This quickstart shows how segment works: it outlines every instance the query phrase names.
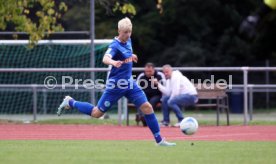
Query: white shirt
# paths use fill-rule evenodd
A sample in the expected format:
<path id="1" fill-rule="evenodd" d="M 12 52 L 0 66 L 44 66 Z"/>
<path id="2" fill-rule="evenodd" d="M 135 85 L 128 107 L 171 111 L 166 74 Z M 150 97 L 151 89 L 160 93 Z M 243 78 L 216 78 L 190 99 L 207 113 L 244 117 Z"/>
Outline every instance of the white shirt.
<path id="1" fill-rule="evenodd" d="M 193 84 L 192 84 L 188 78 L 183 75 L 182 74 L 180 71 L 176 70 L 177 71 L 173 71 L 170 79 L 167 79 L 165 84 L 163 87 L 163 85 L 159 83 L 158 86 L 158 88 L 164 95 L 169 96 L 170 96 L 169 100 L 170 100 L 176 96 L 180 95 L 181 94 L 197 95 L 197 93 L 196 89 Z"/>

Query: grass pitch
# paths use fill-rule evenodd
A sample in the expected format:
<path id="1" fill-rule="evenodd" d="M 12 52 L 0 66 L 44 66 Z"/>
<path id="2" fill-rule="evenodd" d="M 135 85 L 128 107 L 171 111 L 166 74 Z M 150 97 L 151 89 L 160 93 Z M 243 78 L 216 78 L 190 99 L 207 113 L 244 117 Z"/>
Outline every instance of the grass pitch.
<path id="1" fill-rule="evenodd" d="M 220 163 L 228 163 L 232 164 L 234 163 L 257 164 L 261 163 L 270 164 L 276 163 L 276 158 L 275 154 L 276 150 L 276 142 L 220 142 L 198 141 L 177 141 L 177 147 L 158 147 L 151 141 L 63 141 L 59 140 L 35 141 L 1 141 L 0 143 L 0 159 L 1 163 L 9 164 L 13 163 L 16 164 L 18 163 L 25 164 L 64 163 L 69 164 L 74 163 L 78 164 L 87 163 L 117 163 L 121 164 L 128 163 L 152 163 L 163 164 L 191 163 L 195 164 Z"/>

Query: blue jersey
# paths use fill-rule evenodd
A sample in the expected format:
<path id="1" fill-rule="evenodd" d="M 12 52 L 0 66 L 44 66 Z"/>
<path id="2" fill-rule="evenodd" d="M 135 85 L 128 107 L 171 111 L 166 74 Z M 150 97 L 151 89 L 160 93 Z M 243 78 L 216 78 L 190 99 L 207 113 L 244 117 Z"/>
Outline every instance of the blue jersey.
<path id="1" fill-rule="evenodd" d="M 117 82 L 118 80 L 123 79 L 127 80 L 132 79 L 132 64 L 133 66 L 132 59 L 132 52 L 133 54 L 131 39 L 130 39 L 125 43 L 120 42 L 117 38 L 114 38 L 112 42 L 109 46 L 107 51 L 106 51 L 105 55 L 112 55 L 110 56 L 113 60 L 117 61 L 119 60 L 124 62 L 121 67 L 117 68 L 113 66 L 109 75 L 108 80 L 111 81 Z"/>
<path id="2" fill-rule="evenodd" d="M 117 61 L 119 60 L 124 62 L 121 66 L 122 67 L 117 68 L 113 66 L 109 75 L 105 91 L 98 102 L 98 108 L 103 112 L 105 112 L 112 107 L 113 104 L 117 103 L 117 102 L 121 97 L 125 96 L 130 102 L 134 103 L 137 108 L 138 108 L 147 101 L 147 99 L 144 93 L 138 85 L 133 81 L 132 74 L 132 52 L 133 54 L 132 48 L 131 39 L 130 39 L 125 43 L 120 42 L 116 37 L 109 46 L 109 47 L 105 54 L 106 55 L 110 56 L 113 60 Z M 127 83 L 127 84 L 120 85 L 120 80 L 128 82 Z"/>

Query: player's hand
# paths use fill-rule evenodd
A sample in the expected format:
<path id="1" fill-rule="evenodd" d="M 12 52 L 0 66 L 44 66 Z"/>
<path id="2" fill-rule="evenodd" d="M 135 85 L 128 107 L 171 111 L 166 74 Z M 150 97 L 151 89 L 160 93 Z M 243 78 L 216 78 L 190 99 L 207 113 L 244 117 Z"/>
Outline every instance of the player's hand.
<path id="1" fill-rule="evenodd" d="M 138 62 L 138 58 L 137 55 L 133 54 L 132 55 L 132 59 L 136 64 Z"/>
<path id="2" fill-rule="evenodd" d="M 124 63 L 121 61 L 113 61 L 112 65 L 117 68 L 122 67 L 120 66 Z"/>

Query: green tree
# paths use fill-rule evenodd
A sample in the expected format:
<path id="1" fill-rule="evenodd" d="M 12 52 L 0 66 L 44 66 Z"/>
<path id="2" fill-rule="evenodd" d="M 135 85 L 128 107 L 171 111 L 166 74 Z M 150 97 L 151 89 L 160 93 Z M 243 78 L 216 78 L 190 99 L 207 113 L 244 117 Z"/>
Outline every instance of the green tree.
<path id="1" fill-rule="evenodd" d="M 29 39 L 31 43 L 34 43 L 46 36 L 45 32 L 49 33 L 57 31 L 63 31 L 62 25 L 57 22 L 61 18 L 61 14 L 67 10 L 67 5 L 63 2 L 56 4 L 54 0 L 0 0 L 0 29 L 5 30 L 9 26 L 13 26 L 16 31 L 21 31 L 26 32 L 30 35 Z"/>
<path id="2" fill-rule="evenodd" d="M 63 13 L 68 10 L 67 4 L 71 9 L 69 13 L 65 17 L 63 20 L 64 23 L 71 22 L 68 29 L 83 30 L 89 30 L 90 21 L 89 17 L 90 13 L 90 1 L 86 0 L 0 0 L 0 29 L 4 30 L 8 29 L 17 31 L 26 32 L 29 34 L 29 41 L 33 44 L 47 36 L 53 32 L 62 31 L 65 29 L 63 27 L 59 22 Z M 96 2 L 108 13 L 114 13 L 119 12 L 125 14 L 135 15 L 136 13 L 135 7 L 132 4 L 125 0 L 97 0 Z M 80 20 L 79 17 L 82 21 L 78 23 L 71 23 Z M 80 9 L 81 5 L 85 10 Z"/>
<path id="3" fill-rule="evenodd" d="M 149 61 L 154 62 L 160 65 L 168 63 L 177 66 L 229 66 L 252 65 L 252 63 L 267 59 L 274 59 L 276 50 L 274 45 L 276 40 L 275 36 L 275 12 L 270 14 L 263 23 L 262 27 L 258 31 L 258 36 L 253 40 L 246 40 L 239 35 L 238 29 L 241 22 L 246 16 L 254 12 L 261 1 L 247 0 L 243 1 L 233 0 L 228 1 L 218 0 L 179 0 L 175 1 L 169 0 L 163 0 L 164 11 L 160 16 L 154 9 L 155 6 L 149 2 L 141 1 L 133 3 L 137 9 L 137 14 L 133 20 L 135 27 L 133 34 L 133 42 L 139 43 L 134 45 L 134 49 L 140 53 L 145 62 Z"/>

